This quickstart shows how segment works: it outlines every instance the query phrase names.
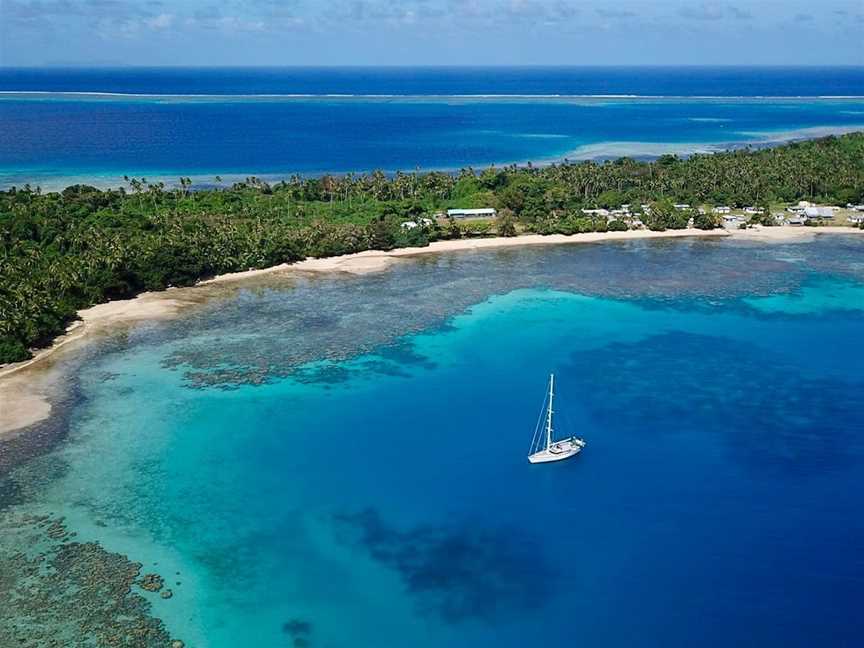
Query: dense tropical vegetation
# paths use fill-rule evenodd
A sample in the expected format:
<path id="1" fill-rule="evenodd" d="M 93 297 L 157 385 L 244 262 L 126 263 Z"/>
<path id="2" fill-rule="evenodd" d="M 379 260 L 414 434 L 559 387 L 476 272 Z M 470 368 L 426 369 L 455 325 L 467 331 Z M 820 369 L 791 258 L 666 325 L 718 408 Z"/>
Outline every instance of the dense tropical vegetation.
<path id="1" fill-rule="evenodd" d="M 254 178 L 225 188 L 218 177 L 213 186 L 193 188 L 186 177 L 175 187 L 128 178 L 128 189 L 102 190 L 80 184 L 52 194 L 28 187 L 0 192 L 0 363 L 27 359 L 31 348 L 46 345 L 75 318 L 77 310 L 102 301 L 133 296 L 142 291 L 190 284 L 206 276 L 293 261 L 309 256 L 327 256 L 366 250 L 425 244 L 434 239 L 494 235 L 513 236 L 521 231 L 569 233 L 628 228 L 625 222 L 583 213 L 587 208 L 652 205 L 640 218 L 651 229 L 684 228 L 692 217 L 695 227 L 711 228 L 717 225 L 713 215 L 673 209 L 673 201 L 693 204 L 761 205 L 804 199 L 841 204 L 864 201 L 864 133 L 756 151 L 741 151 L 679 158 L 667 155 L 651 163 L 625 159 L 601 163 L 565 163 L 541 168 L 527 167 L 490 168 L 478 173 L 469 168 L 457 173 L 372 174 L 300 178 L 270 185 Z M 435 219 L 434 214 L 456 207 L 498 207 L 496 222 Z M 418 222 L 417 227 L 403 227 L 406 221 Z"/>

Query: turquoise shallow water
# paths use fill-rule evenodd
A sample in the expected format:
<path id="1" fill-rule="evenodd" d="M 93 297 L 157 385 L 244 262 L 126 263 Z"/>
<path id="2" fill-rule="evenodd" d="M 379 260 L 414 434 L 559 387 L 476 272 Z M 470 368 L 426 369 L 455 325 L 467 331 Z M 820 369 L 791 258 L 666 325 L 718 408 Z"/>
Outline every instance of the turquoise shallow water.
<path id="1" fill-rule="evenodd" d="M 64 514 L 69 528 L 166 576 L 175 593 L 169 601 L 152 596 L 152 612 L 191 646 L 311 646 L 516 646 L 855 645 L 858 603 L 864 593 L 862 494 L 864 353 L 858 340 L 864 323 L 864 240 L 825 236 L 810 244 L 764 246 L 724 241 L 687 241 L 562 247 L 444 255 L 406 262 L 379 276 L 270 279 L 236 291 L 174 323 L 143 326 L 103 343 L 81 369 L 63 440 L 9 474 L 5 482 L 27 485 L 28 496 L 7 505 L 3 515 L 27 511 Z M 559 380 L 559 426 L 589 440 L 583 455 L 561 465 L 529 466 L 525 456 L 550 370 Z"/>

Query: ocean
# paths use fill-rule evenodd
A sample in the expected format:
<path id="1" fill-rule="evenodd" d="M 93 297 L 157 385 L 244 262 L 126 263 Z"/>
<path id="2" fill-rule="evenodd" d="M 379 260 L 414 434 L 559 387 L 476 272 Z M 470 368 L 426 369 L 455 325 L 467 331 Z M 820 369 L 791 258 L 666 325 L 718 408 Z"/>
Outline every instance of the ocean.
<path id="1" fill-rule="evenodd" d="M 120 187 L 124 175 L 175 183 L 182 174 L 201 184 L 212 184 L 218 174 L 226 183 L 254 175 L 274 182 L 298 174 L 457 169 L 532 162 L 540 165 L 566 159 L 650 158 L 666 153 L 706 152 L 750 145 L 759 146 L 864 128 L 864 68 L 609 68 L 216 68 L 24 69 L 0 68 L 0 187 L 32 185 L 55 190 L 77 182 Z"/>
<path id="2" fill-rule="evenodd" d="M 74 637 L 79 625 L 114 621 L 102 637 L 157 623 L 187 646 L 335 647 L 714 646 L 853 646 L 860 642 L 859 606 L 864 597 L 864 519 L 864 424 L 859 401 L 864 389 L 864 239 L 828 234 L 803 244 L 701 239 L 588 244 L 449 253 L 404 260 L 386 272 L 364 276 L 287 274 L 224 287 L 222 295 L 174 320 L 148 323 L 106 337 L 60 362 L 69 390 L 50 420 L 16 442 L 17 466 L 0 475 L 0 579 L 14 595 L 0 609 L 7 637 Z M 551 371 L 557 381 L 556 420 L 560 434 L 579 434 L 588 442 L 580 456 L 557 465 L 529 465 L 526 455 Z M 149 606 L 111 607 L 125 595 L 126 557 L 163 578 L 172 598 L 141 591 Z M 57 575 L 40 586 L 38 566 L 35 546 Z M 26 568 L 34 573 L 23 589 L 11 588 Z"/>

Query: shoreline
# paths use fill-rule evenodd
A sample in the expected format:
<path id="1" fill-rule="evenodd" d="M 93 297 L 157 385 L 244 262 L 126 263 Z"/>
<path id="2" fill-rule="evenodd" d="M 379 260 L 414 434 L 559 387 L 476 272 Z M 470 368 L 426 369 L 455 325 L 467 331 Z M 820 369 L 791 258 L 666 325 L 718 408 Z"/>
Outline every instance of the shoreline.
<path id="1" fill-rule="evenodd" d="M 47 419 L 51 413 L 49 368 L 61 349 L 66 350 L 89 338 L 91 334 L 143 322 L 169 319 L 194 306 L 204 304 L 216 296 L 221 286 L 278 273 L 343 273 L 359 275 L 385 271 L 403 259 L 424 255 L 529 246 L 688 238 L 726 238 L 778 243 L 807 242 L 822 234 L 864 234 L 864 230 L 841 226 L 821 228 L 762 227 L 746 230 L 707 230 L 689 229 L 658 232 L 647 230 L 632 230 L 621 232 L 597 232 L 569 235 L 547 235 L 529 234 L 517 236 L 437 241 L 426 247 L 400 248 L 388 251 L 372 250 L 334 257 L 312 258 L 294 263 L 221 275 L 200 281 L 193 286 L 169 288 L 163 291 L 143 293 L 133 298 L 102 303 L 78 312 L 79 320 L 72 323 L 63 335 L 57 337 L 50 346 L 41 349 L 29 360 L 0 367 L 0 402 L 12 404 L 0 409 L 0 439 Z"/>

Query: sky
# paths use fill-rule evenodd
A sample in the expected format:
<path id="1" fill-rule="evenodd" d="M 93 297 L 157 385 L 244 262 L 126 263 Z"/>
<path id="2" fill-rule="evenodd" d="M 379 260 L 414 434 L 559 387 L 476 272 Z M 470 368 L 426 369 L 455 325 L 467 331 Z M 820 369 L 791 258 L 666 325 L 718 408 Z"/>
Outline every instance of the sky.
<path id="1" fill-rule="evenodd" d="M 121 65 L 238 65 L 682 65 L 864 65 L 864 0 L 732 0 L 728 2 L 671 0 L 329 0 L 0 0 L 0 66 Z"/>

